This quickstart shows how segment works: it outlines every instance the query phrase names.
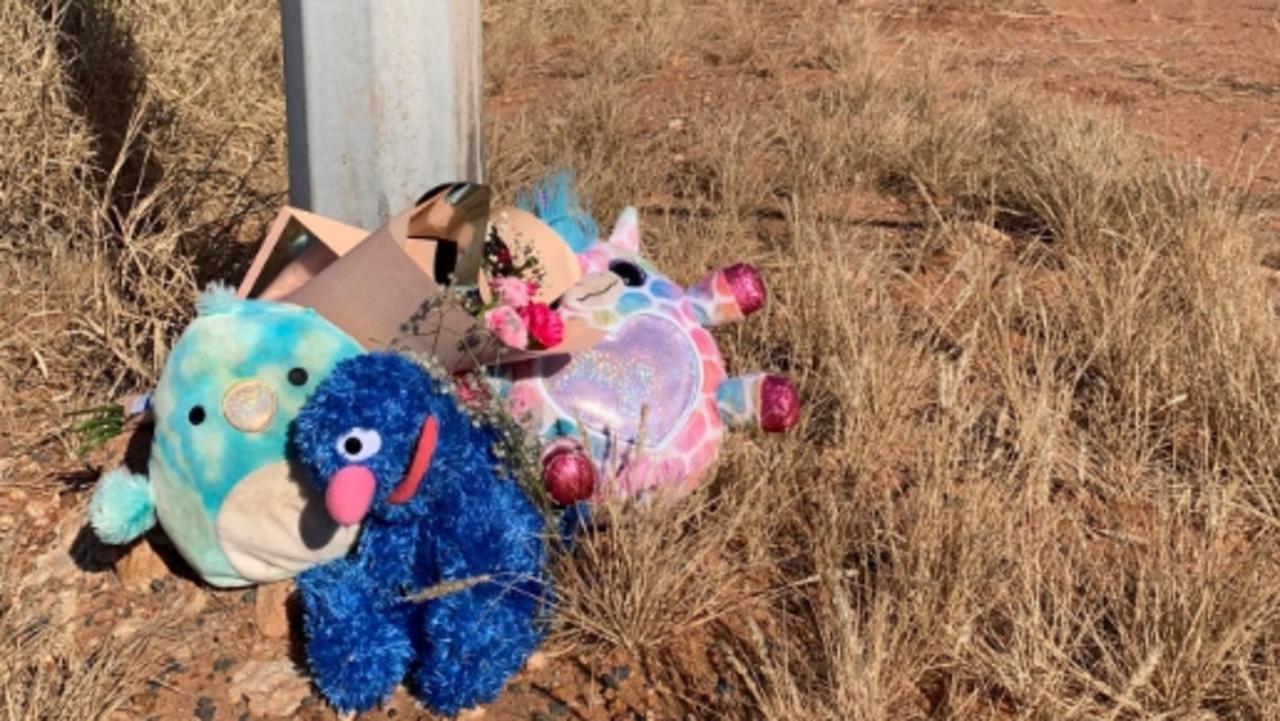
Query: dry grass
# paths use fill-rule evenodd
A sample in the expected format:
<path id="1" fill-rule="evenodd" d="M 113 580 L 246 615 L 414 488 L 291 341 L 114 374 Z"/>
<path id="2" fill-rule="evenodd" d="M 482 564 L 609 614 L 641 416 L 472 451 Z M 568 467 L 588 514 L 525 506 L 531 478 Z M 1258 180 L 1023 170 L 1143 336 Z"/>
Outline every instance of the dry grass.
<path id="1" fill-rule="evenodd" d="M 662 80 L 631 79 L 602 63 L 574 87 L 573 99 L 500 116 L 493 130 L 496 177 L 528 179 L 561 162 L 582 170 L 601 216 L 636 198 L 647 205 L 651 252 L 685 280 L 730 257 L 746 257 L 765 267 L 776 297 L 765 316 L 721 334 L 735 368 L 785 368 L 799 379 L 810 413 L 792 441 L 736 437 L 716 484 L 684 519 L 660 514 L 593 537 L 562 578 L 569 635 L 660 650 L 722 608 L 726 663 L 750 693 L 754 712 L 769 718 L 1095 718 L 1268 717 L 1280 703 L 1273 629 L 1280 605 L 1276 552 L 1275 319 L 1260 261 L 1261 215 L 1246 199 L 1150 151 L 1112 119 L 1047 108 L 1010 89 L 953 94 L 926 53 L 908 48 L 898 60 L 852 17 L 769 35 L 766 11 L 701 15 L 682 44 L 686 54 L 755 29 L 758 44 L 748 53 L 721 53 L 764 77 L 741 81 L 735 101 L 688 109 Z M 887 193 L 909 207 L 905 220 L 869 218 L 864 198 Z M 650 114 L 657 107 L 683 119 L 678 130 Z"/>
<path id="2" fill-rule="evenodd" d="M 42 596 L 39 589 L 26 585 L 16 569 L 13 538 L 0 539 L 0 716 L 11 721 L 71 721 L 108 719 L 127 708 L 131 695 L 159 673 L 163 656 L 159 647 L 175 639 L 163 637 L 171 618 L 150 618 L 146 627 L 131 634 L 115 634 L 86 641 L 76 641 L 75 630 L 80 626 L 69 591 L 55 599 Z"/>
<path id="3" fill-rule="evenodd" d="M 561 165 L 576 169 L 596 214 L 604 220 L 628 202 L 642 205 L 647 251 L 683 283 L 739 257 L 760 265 L 774 292 L 765 312 L 717 335 L 734 369 L 782 369 L 798 382 L 808 407 L 804 422 L 789 438 L 733 437 L 714 484 L 678 509 L 608 510 L 610 523 L 560 560 L 560 644 L 587 650 L 619 646 L 641 654 L 678 655 L 692 637 L 716 651 L 717 673 L 746 691 L 736 702 L 690 701 L 692 712 L 778 718 L 1277 719 L 1280 437 L 1274 431 L 1280 376 L 1274 297 L 1259 261 L 1269 250 L 1262 209 L 1250 198 L 1151 152 L 1114 118 L 1081 115 L 1003 87 L 957 92 L 929 49 L 882 39 L 854 8 L 828 3 L 511 1 L 486 8 L 491 178 L 505 191 Z M 101 5 L 137 44 L 139 98 L 118 142 L 79 109 L 87 92 L 46 9 L 4 0 L 5 62 L 4 113 L 24 113 L 3 153 L 5 287 L 3 365 L 12 414 L 64 409 L 154 374 L 199 279 L 226 271 L 214 249 L 251 233 L 282 187 L 274 45 L 184 41 L 241 36 L 271 15 L 270 2 L 240 2 L 201 14 Z"/>
<path id="4" fill-rule="evenodd" d="M 12 431 L 0 445 L 1 453 L 56 439 L 52 434 L 65 425 L 57 412 L 108 400 L 125 388 L 154 380 L 175 332 L 187 321 L 198 283 L 226 275 L 246 251 L 234 241 L 255 236 L 282 198 L 282 102 L 279 96 L 277 24 L 274 7 L 257 1 L 154 6 L 149 3 L 0 0 L 1 65 L 0 83 L 5 151 L 0 156 L 0 255 L 0 282 L 5 298 L 0 315 L 0 386 L 6 399 L 0 419 Z"/>
<path id="5" fill-rule="evenodd" d="M 158 648 L 163 643 L 173 643 L 173 639 L 159 639 L 150 631 L 123 640 L 109 636 L 82 647 L 70 639 L 64 629 L 48 615 L 30 607 L 16 607 L 0 605 L 0 713 L 12 721 L 70 721 L 106 719 L 126 708 L 131 697 L 160 670 L 162 656 Z"/>

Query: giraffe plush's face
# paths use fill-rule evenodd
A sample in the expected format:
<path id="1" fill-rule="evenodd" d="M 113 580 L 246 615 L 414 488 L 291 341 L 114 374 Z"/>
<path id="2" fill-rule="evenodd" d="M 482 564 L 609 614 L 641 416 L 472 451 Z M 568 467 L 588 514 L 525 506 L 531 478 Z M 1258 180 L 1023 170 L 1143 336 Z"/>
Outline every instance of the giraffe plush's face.
<path id="1" fill-rule="evenodd" d="M 596 243 L 578 256 L 585 277 L 561 301 L 560 312 L 567 318 L 580 318 L 607 334 L 595 347 L 567 356 L 547 356 L 523 365 L 508 392 L 515 415 L 527 415 L 546 441 L 587 430 L 593 456 L 627 495 L 658 486 L 695 483 L 713 460 L 724 428 L 716 407 L 716 390 L 725 376 L 724 364 L 712 338 L 700 323 L 696 307 L 683 290 L 639 254 L 639 231 L 634 211 L 625 212 L 609 240 Z"/>
<path id="2" fill-rule="evenodd" d="M 342 359 L 363 351 L 353 340 L 311 310 L 278 303 L 235 299 L 223 290 L 202 297 L 201 311 L 173 348 L 152 399 L 156 425 L 148 471 L 158 520 L 184 557 L 211 584 L 228 586 L 287 578 L 311 563 L 344 553 L 354 535 L 329 523 L 322 505 L 309 497 L 286 456 L 287 430 L 313 388 Z"/>

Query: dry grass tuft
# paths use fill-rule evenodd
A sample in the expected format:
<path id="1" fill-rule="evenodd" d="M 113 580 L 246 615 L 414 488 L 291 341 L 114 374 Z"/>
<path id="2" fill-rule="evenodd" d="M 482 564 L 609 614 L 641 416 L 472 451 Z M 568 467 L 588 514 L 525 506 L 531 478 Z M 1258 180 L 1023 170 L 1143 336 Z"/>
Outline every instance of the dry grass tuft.
<path id="1" fill-rule="evenodd" d="M 784 368 L 799 380 L 809 416 L 791 441 L 736 437 L 711 494 L 685 511 L 697 533 L 672 519 L 611 526 L 561 569 L 567 637 L 632 647 L 669 647 L 677 630 L 705 622 L 707 610 L 685 599 L 720 599 L 727 664 L 749 692 L 755 712 L 767 718 L 1151 718 L 1207 713 L 1262 718 L 1280 703 L 1276 684 L 1275 475 L 1276 320 L 1261 267 L 1264 217 L 1249 199 L 1148 150 L 1115 120 L 1046 106 L 1009 87 L 954 93 L 927 52 L 909 48 L 892 60 L 871 26 L 816 14 L 783 37 L 760 32 L 748 66 L 767 70 L 764 79 L 742 81 L 736 102 L 673 110 L 685 119 L 678 131 L 640 110 L 667 91 L 661 80 L 633 80 L 603 72 L 562 105 L 530 106 L 494 121 L 496 176 L 524 180 L 560 163 L 583 170 L 600 216 L 635 198 L 645 206 L 650 252 L 685 282 L 733 256 L 762 265 L 775 295 L 765 315 L 719 335 L 735 368 Z M 776 93 L 768 78 L 815 66 L 824 76 Z M 715 504 L 756 511 L 756 525 L 723 522 Z M 809 38 L 811 53 L 796 59 L 771 45 Z M 898 200 L 907 217 L 866 200 L 879 194 Z M 701 570 L 705 559 L 727 560 L 730 577 Z M 758 11 L 734 24 L 760 30 L 768 18 Z"/>
<path id="2" fill-rule="evenodd" d="M 127 708 L 131 696 L 160 672 L 163 643 L 174 641 L 163 637 L 170 619 L 152 619 L 144 629 L 128 636 L 114 636 L 78 642 L 73 634 L 80 625 L 60 596 L 56 602 L 39 596 L 38 589 L 24 584 L 15 571 L 12 538 L 0 540 L 3 559 L 0 563 L 0 714 L 13 721 L 62 721 L 107 719 Z"/>
<path id="3" fill-rule="evenodd" d="M 754 585 L 778 579 L 767 546 L 772 521 L 767 507 L 757 501 L 765 491 L 763 480 L 751 493 L 731 498 L 712 499 L 701 495 L 695 502 L 637 507 L 615 504 L 597 510 L 592 527 L 575 540 L 573 550 L 554 559 L 557 594 L 556 616 L 561 619 L 557 643 L 580 648 L 603 644 L 638 652 L 660 649 L 750 603 L 755 597 Z"/>
<path id="4" fill-rule="evenodd" d="M 277 21 L 270 3 L 240 2 L 157 7 L 147 3 L 0 1 L 0 34 L 5 71 L 0 77 L 7 135 L 0 159 L 4 211 L 0 211 L 0 284 L 6 297 L 0 317 L 4 340 L 0 348 L 0 387 L 7 398 L 0 420 L 14 430 L 0 445 L 8 453 L 54 436 L 65 424 L 57 412 L 92 405 L 153 379 L 175 334 L 189 318 L 198 284 L 226 275 L 247 251 L 237 240 L 254 238 L 282 197 L 282 103 L 279 97 Z"/>

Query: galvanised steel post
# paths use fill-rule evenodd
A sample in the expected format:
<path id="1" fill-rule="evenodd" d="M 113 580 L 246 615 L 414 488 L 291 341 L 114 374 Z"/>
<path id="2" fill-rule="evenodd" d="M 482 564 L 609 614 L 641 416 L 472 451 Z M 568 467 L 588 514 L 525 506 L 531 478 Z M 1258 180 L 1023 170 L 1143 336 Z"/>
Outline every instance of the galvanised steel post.
<path id="1" fill-rule="evenodd" d="M 281 0 L 286 88 L 290 201 L 293 205 L 367 229 L 376 228 L 437 184 L 458 180 L 483 181 L 481 29 L 480 0 Z"/>

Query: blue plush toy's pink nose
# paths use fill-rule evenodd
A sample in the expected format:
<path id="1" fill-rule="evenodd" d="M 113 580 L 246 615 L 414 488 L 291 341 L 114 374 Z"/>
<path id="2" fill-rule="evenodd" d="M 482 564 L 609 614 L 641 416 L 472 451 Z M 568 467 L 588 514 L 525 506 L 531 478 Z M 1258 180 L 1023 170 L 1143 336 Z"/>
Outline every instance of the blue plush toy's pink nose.
<path id="1" fill-rule="evenodd" d="M 369 510 L 376 488 L 376 480 L 372 472 L 364 466 L 353 465 L 342 468 L 331 477 L 325 495 L 326 509 L 333 520 L 342 525 L 353 525 L 359 523 Z"/>

